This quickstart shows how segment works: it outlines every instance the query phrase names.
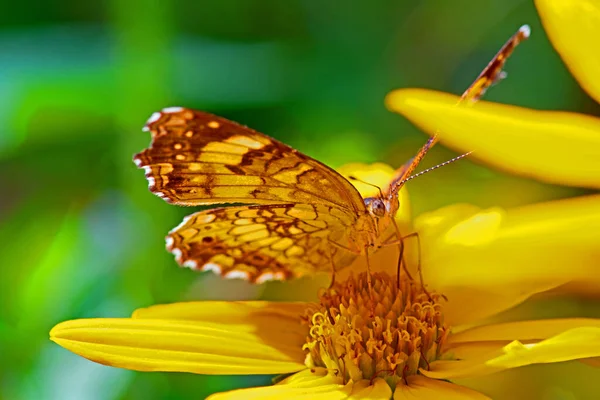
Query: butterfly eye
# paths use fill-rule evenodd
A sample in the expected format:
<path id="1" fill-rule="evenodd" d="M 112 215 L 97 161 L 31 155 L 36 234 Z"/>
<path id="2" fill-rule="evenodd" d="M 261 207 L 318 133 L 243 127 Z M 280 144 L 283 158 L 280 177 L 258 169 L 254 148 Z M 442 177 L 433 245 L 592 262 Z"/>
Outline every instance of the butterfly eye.
<path id="1" fill-rule="evenodd" d="M 385 215 L 386 211 L 385 205 L 381 199 L 373 199 L 367 203 L 368 205 L 369 210 L 371 214 L 377 217 L 382 217 Z"/>

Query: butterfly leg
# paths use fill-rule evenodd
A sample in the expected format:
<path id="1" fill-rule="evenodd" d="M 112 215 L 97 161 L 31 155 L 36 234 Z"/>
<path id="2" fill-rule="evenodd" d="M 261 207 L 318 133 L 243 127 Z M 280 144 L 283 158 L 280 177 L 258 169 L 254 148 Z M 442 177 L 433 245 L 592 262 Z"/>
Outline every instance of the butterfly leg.
<path id="1" fill-rule="evenodd" d="M 400 276 L 402 269 L 406 273 L 409 280 L 413 281 L 414 279 L 408 270 L 406 261 L 404 257 L 404 248 L 405 250 L 404 240 L 413 237 L 417 239 L 418 253 L 417 269 L 421 286 L 423 290 L 431 300 L 431 294 L 426 290 L 423 275 L 421 261 L 421 244 L 418 232 L 415 232 L 402 236 L 395 220 L 392 221 L 395 228 L 397 236 L 396 240 L 388 242 L 384 242 L 381 247 L 398 244 L 399 248 L 399 254 L 397 270 L 397 286 L 400 287 Z"/>
<path id="2" fill-rule="evenodd" d="M 417 241 L 418 250 L 417 263 L 417 270 L 419 275 L 419 279 L 422 289 L 431 301 L 432 297 L 425 287 L 422 268 L 421 261 L 421 245 L 420 238 L 418 232 L 413 232 L 403 237 L 402 240 L 415 237 Z M 405 267 L 404 270 L 408 273 L 406 269 L 406 264 L 403 255 L 404 245 L 402 241 L 402 248 L 399 259 L 398 272 L 398 276 L 400 271 L 400 264 L 404 263 Z M 398 277 L 398 286 L 400 288 L 400 281 Z M 412 279 L 409 274 L 410 279 Z"/>
<path id="3" fill-rule="evenodd" d="M 404 251 L 405 247 L 404 243 L 404 239 L 410 237 L 410 235 L 403 237 L 400 231 L 395 219 L 393 219 L 393 224 L 396 234 L 397 240 L 389 243 L 398 244 L 399 250 L 399 256 L 398 260 L 397 273 L 398 287 L 400 287 L 400 277 L 401 271 L 403 269 L 410 281 L 414 280 L 408 269 L 406 261 L 404 258 Z M 420 269 L 420 250 L 419 252 L 419 271 Z"/>
<path id="4" fill-rule="evenodd" d="M 407 276 L 410 281 L 414 281 L 413 277 L 408 270 L 406 266 L 407 265 L 406 261 L 404 257 L 404 240 L 406 237 L 400 239 L 382 243 L 379 248 L 398 245 L 399 249 L 399 254 L 397 268 L 397 286 L 399 289 L 400 285 L 401 271 L 404 270 Z"/>

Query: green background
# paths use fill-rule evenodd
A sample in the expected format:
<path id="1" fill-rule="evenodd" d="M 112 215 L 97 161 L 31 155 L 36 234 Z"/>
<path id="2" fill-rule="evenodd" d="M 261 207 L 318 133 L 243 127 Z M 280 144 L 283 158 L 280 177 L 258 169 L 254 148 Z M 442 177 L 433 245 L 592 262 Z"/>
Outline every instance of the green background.
<path id="1" fill-rule="evenodd" d="M 465 1 L 407 1 L 347 2 L 296 0 L 155 1 L 147 0 L 88 2 L 57 0 L 33 4 L 14 2 L 4 4 L 0 17 L 0 239 L 3 244 L 0 253 L 0 382 L 3 399 L 200 399 L 213 392 L 268 383 L 271 377 L 226 377 L 168 373 L 140 373 L 96 365 L 48 341 L 48 330 L 58 322 L 72 318 L 128 316 L 135 309 L 153 304 L 195 299 L 275 298 L 279 291 L 179 269 L 164 248 L 164 235 L 192 210 L 170 206 L 149 192 L 142 172 L 131 161 L 132 155 L 147 146 L 151 138 L 140 130 L 150 113 L 167 106 L 182 105 L 217 113 L 271 135 L 336 168 L 346 163 L 383 161 L 397 167 L 415 153 L 426 137 L 402 118 L 383 107 L 384 94 L 397 87 L 423 87 L 460 94 L 513 32 L 526 22 L 532 26 L 532 39 L 521 45 L 507 65 L 508 79 L 490 90 L 486 99 L 541 109 L 559 109 L 598 114 L 598 106 L 581 91 L 547 40 L 532 2 L 523 0 Z M 464 160 L 409 183 L 414 214 L 457 202 L 509 206 L 576 195 L 582 190 L 548 185 L 506 175 Z M 555 366 L 524 368 L 470 383 L 502 398 L 520 398 L 508 384 L 530 385 L 544 399 L 588 398 L 598 386 L 598 373 L 581 363 L 569 363 Z M 582 300 L 546 299 L 522 308 L 520 316 L 594 315 L 594 303 Z M 455 154 L 439 146 L 427 158 L 424 167 L 446 160 Z"/>

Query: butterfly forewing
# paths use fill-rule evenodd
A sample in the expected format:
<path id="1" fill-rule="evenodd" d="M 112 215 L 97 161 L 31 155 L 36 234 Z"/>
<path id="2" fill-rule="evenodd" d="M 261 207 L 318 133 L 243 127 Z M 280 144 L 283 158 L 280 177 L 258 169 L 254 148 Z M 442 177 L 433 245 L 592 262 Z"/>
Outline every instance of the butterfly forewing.
<path id="1" fill-rule="evenodd" d="M 207 205 L 227 203 L 270 204 L 278 203 L 325 204 L 348 210 L 349 216 L 365 210 L 361 196 L 347 180 L 325 165 L 274 139 L 231 121 L 208 113 L 182 108 L 169 108 L 153 115 L 144 128 L 152 133 L 151 147 L 134 156 L 134 160 L 139 167 L 145 169 L 151 191 L 169 202 L 181 205 Z"/>

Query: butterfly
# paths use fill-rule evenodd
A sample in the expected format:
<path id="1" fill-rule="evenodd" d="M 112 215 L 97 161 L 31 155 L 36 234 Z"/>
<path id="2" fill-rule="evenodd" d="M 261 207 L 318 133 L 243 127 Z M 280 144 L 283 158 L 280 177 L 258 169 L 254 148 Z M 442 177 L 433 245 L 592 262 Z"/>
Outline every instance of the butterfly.
<path id="1" fill-rule="evenodd" d="M 167 249 L 172 252 L 180 265 L 203 271 L 211 270 L 227 278 L 242 278 L 255 283 L 295 278 L 320 272 L 335 272 L 349 265 L 358 256 L 368 256 L 369 252 L 388 245 L 401 245 L 403 238 L 395 223 L 395 216 L 399 208 L 398 193 L 425 155 L 437 140 L 435 134 L 416 155 L 399 169 L 392 180 L 373 197 L 362 198 L 351 182 L 333 169 L 279 141 L 242 125 L 209 113 L 180 107 L 170 107 L 151 115 L 143 130 L 152 134 L 151 146 L 133 157 L 135 164 L 144 170 L 151 191 L 169 203 L 186 206 L 230 205 L 197 212 L 185 218 L 166 238 Z M 489 87 L 503 77 L 502 69 L 506 60 L 520 41 L 529 36 L 529 28 L 525 26 L 512 36 L 463 95 L 462 101 L 477 101 Z M 386 238 L 384 233 L 393 231 L 393 241 Z"/>

